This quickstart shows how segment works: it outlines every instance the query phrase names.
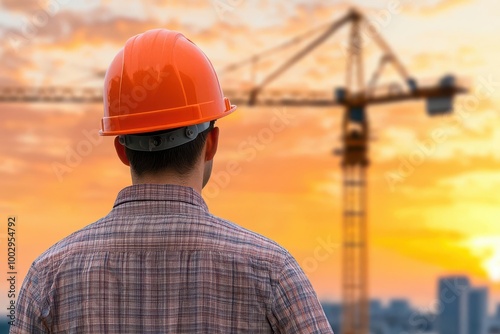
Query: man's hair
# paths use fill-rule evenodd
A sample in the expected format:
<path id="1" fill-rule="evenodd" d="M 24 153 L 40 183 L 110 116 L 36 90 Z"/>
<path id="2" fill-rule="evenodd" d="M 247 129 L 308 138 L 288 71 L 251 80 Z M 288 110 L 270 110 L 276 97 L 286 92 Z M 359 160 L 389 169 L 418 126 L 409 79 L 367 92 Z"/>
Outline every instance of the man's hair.
<path id="1" fill-rule="evenodd" d="M 130 163 L 130 166 L 137 176 L 141 176 L 145 174 L 157 174 L 164 171 L 174 171 L 181 175 L 187 174 L 191 172 L 196 162 L 200 155 L 206 141 L 207 135 L 213 128 L 214 122 L 212 121 L 208 129 L 200 133 L 194 140 L 179 146 L 169 149 L 151 152 L 147 151 L 136 151 L 125 147 L 126 155 Z M 143 135 L 153 135 L 168 132 L 166 131 L 159 132 L 149 133 Z M 177 129 L 172 129 L 169 132 Z"/>

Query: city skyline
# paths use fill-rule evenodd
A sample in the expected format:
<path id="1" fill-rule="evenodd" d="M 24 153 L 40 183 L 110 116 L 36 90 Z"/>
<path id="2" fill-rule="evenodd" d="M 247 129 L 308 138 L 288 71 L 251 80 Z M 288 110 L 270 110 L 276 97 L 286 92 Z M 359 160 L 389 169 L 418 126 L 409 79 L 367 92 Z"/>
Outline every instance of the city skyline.
<path id="1" fill-rule="evenodd" d="M 414 334 L 418 333 L 441 334 L 484 334 L 497 333 L 500 328 L 500 303 L 496 303 L 494 310 L 488 310 L 488 289 L 472 285 L 468 277 L 448 275 L 439 278 L 436 282 L 436 303 L 434 309 L 423 309 L 415 306 L 409 299 L 402 297 L 394 298 L 383 302 L 379 299 L 374 298 L 370 299 L 370 329 L 372 334 Z M 332 327 L 336 333 L 341 333 L 341 317 L 342 309 L 340 303 L 323 303 L 323 307 Z"/>

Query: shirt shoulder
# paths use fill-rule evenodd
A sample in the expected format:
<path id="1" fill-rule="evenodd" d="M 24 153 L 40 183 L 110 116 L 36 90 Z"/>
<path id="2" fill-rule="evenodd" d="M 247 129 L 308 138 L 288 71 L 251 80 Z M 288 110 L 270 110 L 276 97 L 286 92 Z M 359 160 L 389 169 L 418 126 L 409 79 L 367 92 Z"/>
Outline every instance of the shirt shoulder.
<path id="1" fill-rule="evenodd" d="M 239 254 L 239 256 L 250 258 L 256 265 L 260 262 L 267 267 L 271 266 L 278 271 L 286 264 L 291 255 L 285 248 L 273 240 L 258 233 L 245 228 L 231 221 L 216 216 L 208 212 L 201 214 L 197 213 L 196 223 L 191 221 L 188 225 L 196 225 L 188 229 L 196 231 L 201 238 L 197 238 L 197 241 L 204 240 L 225 253 Z M 95 251 L 99 241 L 109 240 L 119 233 L 126 233 L 127 229 L 122 226 L 134 223 L 124 216 L 122 221 L 113 215 L 107 215 L 58 241 L 34 260 L 33 266 L 37 267 L 41 273 L 56 269 L 68 256 Z M 161 219 L 156 216 L 150 220 L 159 225 L 165 222 L 169 223 L 173 221 L 184 229 L 187 227 L 178 223 L 184 219 L 177 216 L 172 217 L 166 216 Z M 139 242 L 135 237 L 132 242 Z M 150 239 L 143 244 L 150 244 Z M 159 232 L 161 228 L 153 231 Z M 133 229 L 131 225 L 131 234 Z"/>
<path id="2" fill-rule="evenodd" d="M 74 232 L 60 240 L 54 244 L 42 253 L 33 261 L 32 266 L 36 268 L 41 272 L 43 272 L 51 268 L 64 260 L 67 255 L 85 248 L 84 242 L 90 239 L 90 233 L 93 229 L 98 228 L 101 223 L 104 222 L 106 217 L 104 217 Z"/>
<path id="3" fill-rule="evenodd" d="M 290 253 L 282 246 L 273 240 L 258 233 L 245 228 L 233 222 L 210 214 L 210 218 L 220 233 L 219 237 L 224 246 L 231 250 L 240 254 L 271 263 L 276 268 L 283 266 L 289 257 L 291 257 Z"/>

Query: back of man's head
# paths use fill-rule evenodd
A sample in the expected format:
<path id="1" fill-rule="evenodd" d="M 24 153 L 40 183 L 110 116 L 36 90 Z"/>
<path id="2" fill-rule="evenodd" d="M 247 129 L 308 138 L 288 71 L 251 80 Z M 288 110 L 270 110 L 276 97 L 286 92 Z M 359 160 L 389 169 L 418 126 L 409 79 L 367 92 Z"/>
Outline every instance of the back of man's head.
<path id="1" fill-rule="evenodd" d="M 130 38 L 115 57 L 107 70 L 104 85 L 104 114 L 101 135 L 116 135 L 115 146 L 121 160 L 132 168 L 132 173 L 138 176 L 159 174 L 165 171 L 182 175 L 190 173 L 206 148 L 207 137 L 212 131 L 215 120 L 230 114 L 236 109 L 223 94 L 214 68 L 204 53 L 193 43 L 180 33 L 164 29 L 154 29 Z M 213 154 L 208 154 L 205 159 L 210 159 Z M 216 139 L 212 146 L 217 147 Z"/>
<path id="2" fill-rule="evenodd" d="M 165 150 L 155 151 L 139 151 L 131 149 L 127 147 L 125 149 L 126 155 L 133 173 L 138 176 L 151 175 L 159 174 L 166 171 L 176 173 L 180 175 L 186 175 L 190 173 L 198 160 L 201 159 L 201 154 L 207 138 L 208 132 L 212 130 L 213 124 L 210 127 L 202 132 L 193 140 L 179 146 Z M 160 134 L 168 133 L 167 131 L 162 133 L 147 133 L 146 136 L 154 136 Z"/>

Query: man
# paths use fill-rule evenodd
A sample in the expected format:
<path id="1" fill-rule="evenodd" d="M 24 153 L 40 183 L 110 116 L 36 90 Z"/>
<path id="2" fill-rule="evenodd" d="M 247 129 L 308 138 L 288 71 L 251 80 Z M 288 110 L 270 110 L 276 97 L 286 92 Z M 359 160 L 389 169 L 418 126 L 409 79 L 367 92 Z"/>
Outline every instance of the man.
<path id="1" fill-rule="evenodd" d="M 202 189 L 209 179 L 218 144 L 219 130 L 214 124 L 215 120 L 230 114 L 236 109 L 222 93 L 213 67 L 200 49 L 179 33 L 158 28 L 131 38 L 113 60 L 106 74 L 104 92 L 105 115 L 102 121 L 102 135 L 115 135 L 115 149 L 120 160 L 130 167 L 133 185 L 124 189 L 119 193 L 112 211 L 105 217 L 60 241 L 34 261 L 23 284 L 17 306 L 17 318 L 10 333 L 281 333 L 332 333 L 312 286 L 295 260 L 287 251 L 272 241 L 210 214 L 201 196 Z"/>

